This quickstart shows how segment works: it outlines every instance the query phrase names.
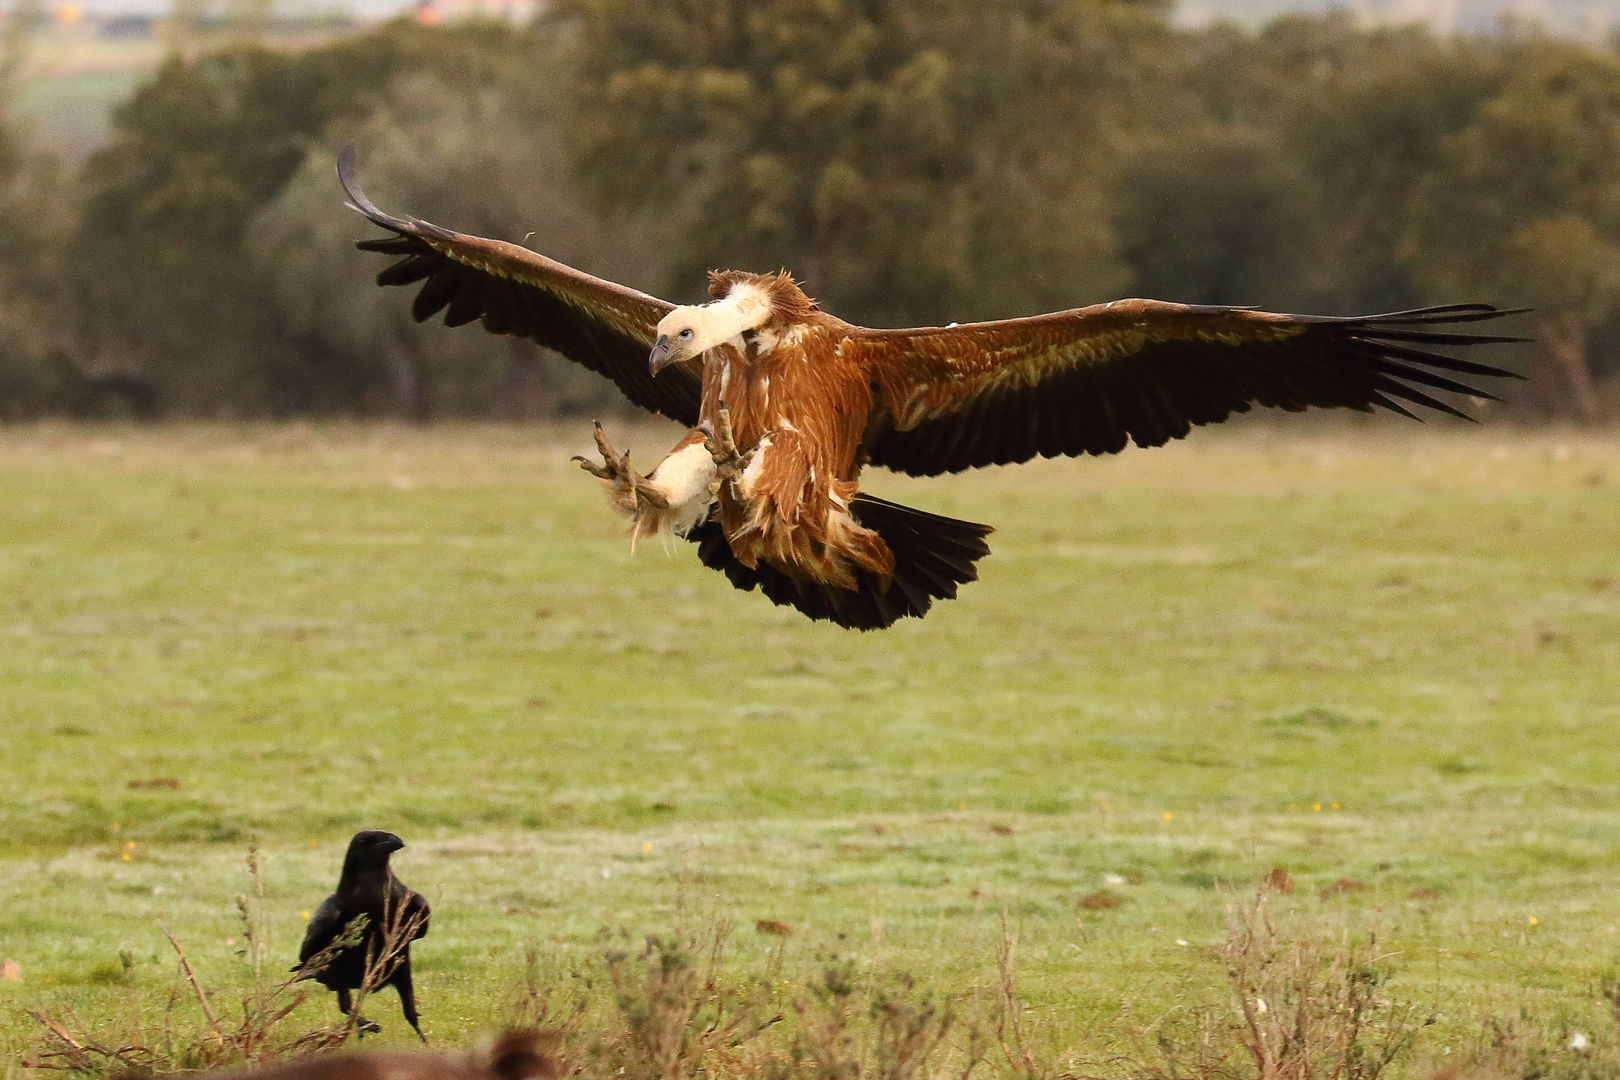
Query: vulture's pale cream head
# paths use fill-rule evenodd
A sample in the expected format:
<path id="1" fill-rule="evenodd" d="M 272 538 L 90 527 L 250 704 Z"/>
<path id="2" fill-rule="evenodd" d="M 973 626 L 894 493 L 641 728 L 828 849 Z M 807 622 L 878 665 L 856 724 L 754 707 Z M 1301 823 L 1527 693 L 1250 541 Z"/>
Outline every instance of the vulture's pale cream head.
<path id="1" fill-rule="evenodd" d="M 673 308 L 656 327 L 656 341 L 649 358 L 650 371 L 655 375 L 668 365 L 697 357 L 720 344 L 737 339 L 746 331 L 759 329 L 770 320 L 772 312 L 770 298 L 764 288 L 750 283 L 737 283 L 724 298 L 704 305 L 690 305 Z"/>

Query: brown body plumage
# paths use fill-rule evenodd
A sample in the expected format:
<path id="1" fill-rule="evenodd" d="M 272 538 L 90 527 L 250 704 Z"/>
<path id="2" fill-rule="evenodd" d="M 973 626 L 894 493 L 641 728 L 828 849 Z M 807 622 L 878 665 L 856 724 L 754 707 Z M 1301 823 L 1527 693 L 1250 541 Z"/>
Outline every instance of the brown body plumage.
<path id="1" fill-rule="evenodd" d="M 739 563 L 754 569 L 762 561 L 783 571 L 803 573 L 822 585 L 855 590 L 857 568 L 885 577 L 893 574 L 894 556 L 879 536 L 853 519 L 848 511 L 858 491 L 859 447 L 873 396 L 858 356 L 840 349 L 853 327 L 818 310 L 787 274 L 762 277 L 734 273 L 714 276 L 710 294 L 723 301 L 733 286 L 755 286 L 770 293 L 772 317 L 758 332 L 745 335 L 740 349 L 726 342 L 705 353 L 700 427 L 713 431 L 725 406 L 736 445 L 750 449 L 749 465 L 738 478 L 717 487 L 718 520 Z"/>
<path id="2" fill-rule="evenodd" d="M 1509 314 L 1476 303 L 1359 318 L 1290 315 L 1132 299 L 1029 318 L 934 328 L 874 330 L 849 324 L 819 309 L 787 274 L 713 273 L 710 304 L 681 307 L 583 273 L 522 248 L 383 214 L 358 190 L 347 150 L 338 171 L 353 206 L 395 236 L 358 245 L 404 258 L 378 275 L 380 285 L 422 284 L 412 312 L 421 321 L 443 310 L 449 326 L 480 320 L 489 331 L 527 337 L 613 379 L 633 402 L 692 428 L 652 473 L 640 476 L 596 429 L 604 464 L 580 461 L 610 485 L 612 503 L 634 518 L 633 535 L 677 534 L 697 543 L 700 559 L 743 589 L 755 589 L 814 618 L 869 630 L 924 611 L 975 577 L 989 528 L 891 504 L 860 492 L 860 471 L 870 463 L 920 476 L 1053 456 L 1119 452 L 1130 442 L 1152 447 L 1260 404 L 1296 411 L 1311 407 L 1384 408 L 1411 415 L 1402 402 L 1462 416 L 1431 390 L 1491 397 L 1454 376 L 1503 377 L 1513 373 L 1429 350 L 1518 339 L 1456 332 L 1448 327 Z"/>

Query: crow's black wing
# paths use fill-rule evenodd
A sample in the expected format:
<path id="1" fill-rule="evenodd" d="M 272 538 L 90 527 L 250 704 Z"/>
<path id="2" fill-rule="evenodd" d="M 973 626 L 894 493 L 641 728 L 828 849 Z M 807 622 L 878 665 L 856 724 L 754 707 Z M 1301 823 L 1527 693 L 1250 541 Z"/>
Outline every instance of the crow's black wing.
<path id="1" fill-rule="evenodd" d="M 312 957 L 332 943 L 342 932 L 345 922 L 337 896 L 333 894 L 324 901 L 310 919 L 299 953 L 299 965 L 291 970 L 297 971 Z"/>
<path id="2" fill-rule="evenodd" d="M 401 925 L 417 924 L 417 929 L 411 934 L 411 941 L 427 936 L 431 911 L 429 904 L 423 895 L 405 885 L 396 878 L 391 888 L 391 902 L 397 904 L 404 903 L 404 911 L 400 917 Z"/>

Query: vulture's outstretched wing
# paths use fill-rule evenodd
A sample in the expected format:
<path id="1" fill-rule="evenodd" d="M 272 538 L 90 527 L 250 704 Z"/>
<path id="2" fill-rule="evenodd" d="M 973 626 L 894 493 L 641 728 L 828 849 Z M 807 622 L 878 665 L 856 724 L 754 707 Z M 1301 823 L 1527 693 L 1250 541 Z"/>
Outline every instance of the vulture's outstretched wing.
<path id="1" fill-rule="evenodd" d="M 458 326 L 480 319 L 489 332 L 527 338 L 613 380 L 631 402 L 690 426 L 698 424 L 702 373 L 695 365 L 673 365 L 654 378 L 647 365 L 657 323 L 673 306 L 668 302 L 572 268 L 517 245 L 460 234 L 414 218 L 398 218 L 380 211 L 361 191 L 354 174 L 353 146 L 339 152 L 338 175 L 351 206 L 394 237 L 357 242 L 360 249 L 404 257 L 377 276 L 379 286 L 422 284 L 410 310 L 419 323 L 445 310 L 445 325 Z"/>
<path id="2" fill-rule="evenodd" d="M 1440 372 L 1487 377 L 1520 377 L 1508 371 L 1431 352 L 1428 347 L 1511 342 L 1521 338 L 1464 334 L 1434 327 L 1492 319 L 1514 313 L 1472 303 L 1357 318 L 1281 315 L 1237 308 L 1193 306 L 1146 300 L 1125 301 L 1016 320 L 921 329 L 862 331 L 860 339 L 880 399 L 863 447 L 871 463 L 920 477 L 1057 455 L 1119 453 L 1130 440 L 1146 448 L 1188 435 L 1191 426 L 1219 422 L 1256 404 L 1298 411 L 1308 407 L 1385 408 L 1411 416 L 1403 401 L 1459 416 L 1465 414 L 1423 389 L 1431 388 L 1483 398 L 1494 396 Z"/>

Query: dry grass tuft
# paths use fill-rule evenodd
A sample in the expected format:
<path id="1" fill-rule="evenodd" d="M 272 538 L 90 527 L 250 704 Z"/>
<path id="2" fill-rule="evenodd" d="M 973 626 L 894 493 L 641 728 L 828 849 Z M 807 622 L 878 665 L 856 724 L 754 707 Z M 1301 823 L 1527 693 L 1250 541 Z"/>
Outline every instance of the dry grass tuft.
<path id="1" fill-rule="evenodd" d="M 1228 968 L 1228 985 L 1239 1003 L 1242 1019 L 1235 1036 L 1252 1062 L 1257 1080 L 1377 1080 L 1392 1063 L 1412 1048 L 1422 1028 L 1434 1022 L 1433 1014 L 1411 1004 L 1392 1001 L 1385 988 L 1390 957 L 1378 954 L 1376 933 L 1361 944 L 1347 933 L 1338 943 L 1299 934 L 1286 938 L 1279 935 L 1270 917 L 1268 892 L 1260 889 L 1248 905 L 1229 905 L 1227 940 L 1220 953 Z"/>
<path id="2" fill-rule="evenodd" d="M 710 919 L 703 930 L 689 932 L 678 915 L 674 931 L 647 936 L 637 953 L 604 946 L 592 971 L 570 971 L 566 979 L 549 982 L 540 977 L 538 951 L 531 950 L 526 981 L 515 1014 L 518 1023 L 544 1027 L 563 1076 L 602 1080 L 966 1080 L 984 1054 L 987 1040 L 974 1029 L 963 1048 L 946 1045 L 957 1019 L 952 1003 L 919 986 L 909 976 L 871 972 L 849 957 L 825 956 L 815 974 L 798 982 L 781 978 L 782 945 L 773 950 L 764 969 L 741 979 L 724 974 L 726 947 L 734 926 L 724 918 Z M 605 981 L 612 1007 L 595 1013 L 587 999 L 591 987 Z"/>
<path id="3" fill-rule="evenodd" d="M 1084 1046 L 1059 1046 L 1043 1010 L 1032 1009 L 1017 989 L 1018 932 L 1003 913 L 990 992 L 952 998 L 853 956 L 819 955 L 809 974 L 782 975 L 789 938 L 778 933 L 762 967 L 740 974 L 726 963 L 734 922 L 712 915 L 692 930 L 679 912 L 669 932 L 647 935 L 633 951 L 605 930 L 595 956 L 580 968 L 549 972 L 534 947 L 501 1044 L 523 1047 L 524 1078 L 507 1077 L 482 1050 L 469 1055 L 391 1054 L 312 1058 L 349 1041 L 360 1005 L 346 1022 L 301 1033 L 282 1030 L 304 995 L 296 983 L 264 981 L 257 868 L 250 852 L 256 894 L 238 899 L 254 981 L 237 1018 L 217 1011 L 179 941 L 171 937 L 179 968 L 163 1022 L 114 1042 L 96 1041 L 70 1011 L 35 1015 L 45 1034 L 26 1066 L 95 1076 L 168 1074 L 240 1065 L 270 1066 L 260 1080 L 367 1080 L 389 1076 L 514 1080 L 973 1080 L 975 1073 L 989 1080 L 1380 1080 L 1413 1055 L 1436 1012 L 1391 994 L 1392 956 L 1378 952 L 1378 934 L 1315 930 L 1309 915 L 1274 916 L 1283 889 L 1274 873 L 1244 899 L 1228 899 L 1226 941 L 1206 954 L 1225 970 L 1225 1000 L 1194 1000 L 1134 1029 L 1124 1029 L 1128 1045 L 1122 1052 L 1116 1027 L 1096 1032 Z M 1620 1080 L 1620 1055 L 1612 1034 L 1542 1028 L 1524 1017 L 1486 1020 L 1479 1048 L 1450 1058 L 1450 1069 L 1418 1064 L 1407 1073 L 1435 1080 Z M 395 919 L 383 949 L 369 961 L 368 989 L 381 985 L 412 927 Z M 319 968 L 337 949 L 361 940 L 359 924 L 299 974 Z M 195 1030 L 183 1030 L 177 1005 L 191 997 L 202 1019 Z M 1620 1022 L 1619 972 L 1599 987 Z"/>
<path id="4" fill-rule="evenodd" d="M 224 995 L 202 983 L 180 940 L 160 926 L 177 957 L 177 975 L 160 1022 L 143 1025 L 113 1043 L 97 1038 L 71 1007 L 29 1012 L 43 1030 L 38 1044 L 23 1062 L 25 1068 L 71 1072 L 87 1076 L 149 1076 L 209 1070 L 238 1065 L 261 1065 L 338 1049 L 356 1033 L 362 1003 L 368 993 L 385 983 L 418 925 L 402 913 L 391 913 L 381 947 L 368 950 L 365 980 L 355 996 L 352 1010 L 342 1023 L 290 1034 L 282 1030 L 290 1016 L 311 994 L 297 984 L 325 969 L 341 951 L 360 944 L 367 928 L 364 915 L 350 924 L 339 937 L 285 980 L 266 979 L 264 963 L 266 928 L 262 912 L 264 889 L 256 848 L 250 844 L 246 860 L 253 893 L 236 897 L 245 949 L 254 976 L 235 1018 L 216 1009 L 214 1001 Z M 201 1024 L 188 1029 L 181 1004 L 188 996 L 196 1000 Z"/>
<path id="5" fill-rule="evenodd" d="M 1375 933 L 1360 941 L 1347 931 L 1333 939 L 1295 924 L 1281 931 L 1270 910 L 1280 889 L 1275 871 L 1245 903 L 1228 902 L 1227 938 L 1219 950 L 1231 999 L 1227 1007 L 1206 1005 L 1161 1018 L 1137 1033 L 1138 1051 L 1124 1062 L 1125 1072 L 1139 1080 L 1378 1080 L 1391 1066 L 1414 1049 L 1424 1029 L 1435 1021 L 1434 1010 L 1395 1000 L 1387 991 L 1391 957 L 1378 953 Z"/>

